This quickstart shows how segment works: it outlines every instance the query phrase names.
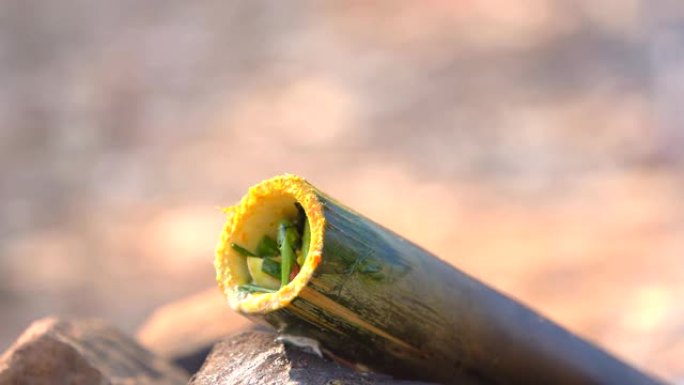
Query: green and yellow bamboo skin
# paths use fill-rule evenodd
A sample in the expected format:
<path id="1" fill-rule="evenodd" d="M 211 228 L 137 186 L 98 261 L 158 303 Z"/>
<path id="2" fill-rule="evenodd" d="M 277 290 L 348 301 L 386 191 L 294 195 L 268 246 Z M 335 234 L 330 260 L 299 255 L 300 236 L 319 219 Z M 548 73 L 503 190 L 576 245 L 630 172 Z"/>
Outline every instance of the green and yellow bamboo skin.
<path id="1" fill-rule="evenodd" d="M 217 248 L 215 263 L 218 284 L 224 292 L 231 307 L 257 321 L 266 321 L 281 333 L 311 338 L 319 342 L 325 352 L 357 365 L 401 377 L 452 384 L 656 384 L 660 382 L 632 368 L 556 325 L 524 306 L 449 265 L 405 239 L 345 207 L 297 176 L 285 175 L 267 180 L 252 187 L 240 203 L 225 210 L 228 217 Z M 274 293 L 246 293 L 237 289 L 249 278 L 244 258 L 229 245 L 236 242 L 251 250 L 264 234 L 275 236 L 278 219 L 296 216 L 295 201 L 304 208 L 310 227 L 310 241 L 307 255 L 297 276 Z"/>

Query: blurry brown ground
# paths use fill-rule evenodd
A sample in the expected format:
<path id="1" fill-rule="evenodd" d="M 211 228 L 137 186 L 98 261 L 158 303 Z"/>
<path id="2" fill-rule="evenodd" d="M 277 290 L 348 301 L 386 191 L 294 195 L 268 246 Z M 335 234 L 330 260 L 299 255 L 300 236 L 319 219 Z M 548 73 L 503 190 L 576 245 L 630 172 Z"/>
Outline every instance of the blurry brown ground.
<path id="1" fill-rule="evenodd" d="M 302 175 L 352 207 L 445 258 L 454 265 L 541 310 L 555 320 L 645 368 L 673 380 L 684 381 L 684 177 L 684 123 L 680 111 L 684 93 L 684 9 L 675 2 L 635 0 L 521 1 L 483 0 L 402 2 L 229 1 L 69 1 L 0 0 L 0 348 L 4 348 L 30 321 L 49 313 L 106 317 L 130 332 L 158 305 L 213 284 L 212 252 L 223 218 L 216 206 L 232 204 L 254 182 L 286 171 Z"/>

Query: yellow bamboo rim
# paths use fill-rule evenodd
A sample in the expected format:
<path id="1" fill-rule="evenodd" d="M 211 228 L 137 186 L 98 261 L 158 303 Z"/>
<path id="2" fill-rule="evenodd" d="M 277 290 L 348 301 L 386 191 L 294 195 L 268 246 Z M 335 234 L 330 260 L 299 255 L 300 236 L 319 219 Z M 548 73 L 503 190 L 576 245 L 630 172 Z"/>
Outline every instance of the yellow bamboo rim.
<path id="1" fill-rule="evenodd" d="M 216 279 L 220 288 L 227 297 L 229 305 L 235 310 L 246 314 L 265 313 L 285 307 L 294 299 L 307 284 L 316 268 L 321 263 L 325 220 L 321 203 L 312 185 L 297 175 L 285 174 L 261 182 L 251 187 L 248 192 L 237 205 L 226 208 L 227 220 L 222 232 L 216 249 L 215 258 Z M 259 239 L 265 234 L 275 235 L 278 221 L 283 215 L 297 213 L 293 202 L 298 202 L 303 207 L 308 219 L 311 233 L 309 250 L 304 264 L 294 279 L 274 293 L 245 293 L 237 290 L 239 285 L 246 283 L 245 278 L 249 276 L 244 258 L 231 247 L 231 243 L 237 243 L 253 250 Z"/>

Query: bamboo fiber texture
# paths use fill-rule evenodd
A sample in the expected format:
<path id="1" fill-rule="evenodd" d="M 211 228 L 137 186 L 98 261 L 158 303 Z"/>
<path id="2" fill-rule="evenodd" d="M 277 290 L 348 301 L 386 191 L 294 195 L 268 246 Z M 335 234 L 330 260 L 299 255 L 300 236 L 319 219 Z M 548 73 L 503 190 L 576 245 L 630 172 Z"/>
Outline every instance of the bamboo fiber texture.
<path id="1" fill-rule="evenodd" d="M 230 218 L 219 242 L 216 259 L 217 277 L 233 308 L 260 322 L 266 321 L 281 333 L 315 340 L 326 353 L 348 363 L 405 378 L 431 381 L 447 384 L 657 384 L 661 382 L 635 369 L 590 343 L 562 328 L 524 305 L 477 280 L 395 233 L 344 206 L 299 177 L 287 175 L 273 178 L 253 187 L 241 203 L 228 210 Z M 251 210 L 283 195 L 301 203 L 312 224 L 312 245 L 309 257 L 297 280 L 274 294 L 246 294 L 236 291 L 235 264 L 228 244 L 244 221 L 250 221 Z"/>

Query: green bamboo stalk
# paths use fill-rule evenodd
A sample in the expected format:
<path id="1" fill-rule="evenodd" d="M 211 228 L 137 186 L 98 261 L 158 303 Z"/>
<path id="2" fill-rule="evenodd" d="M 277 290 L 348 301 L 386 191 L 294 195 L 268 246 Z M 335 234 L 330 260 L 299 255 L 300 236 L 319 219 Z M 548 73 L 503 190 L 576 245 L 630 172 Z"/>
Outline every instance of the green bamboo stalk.
<path id="1" fill-rule="evenodd" d="M 232 238 L 231 230 L 241 226 L 239 216 L 227 225 L 217 252 L 217 277 L 234 308 L 257 320 L 265 320 L 281 333 L 312 338 L 320 343 L 325 352 L 344 361 L 399 377 L 455 384 L 660 384 L 660 381 L 633 368 L 540 315 L 524 305 L 469 276 L 395 233 L 347 208 L 298 177 L 284 176 L 267 181 L 250 191 L 250 195 L 266 194 L 266 200 L 271 190 L 294 191 L 292 199 L 298 198 L 310 219 L 322 217 L 323 221 L 313 220 L 311 228 L 312 249 L 307 261 L 313 268 L 300 286 L 296 281 L 272 294 L 249 294 L 247 298 L 236 290 L 232 274 L 239 275 L 240 257 L 224 245 Z M 247 197 L 235 210 L 239 213 L 258 200 Z M 314 248 L 314 239 L 322 240 L 320 248 Z"/>

